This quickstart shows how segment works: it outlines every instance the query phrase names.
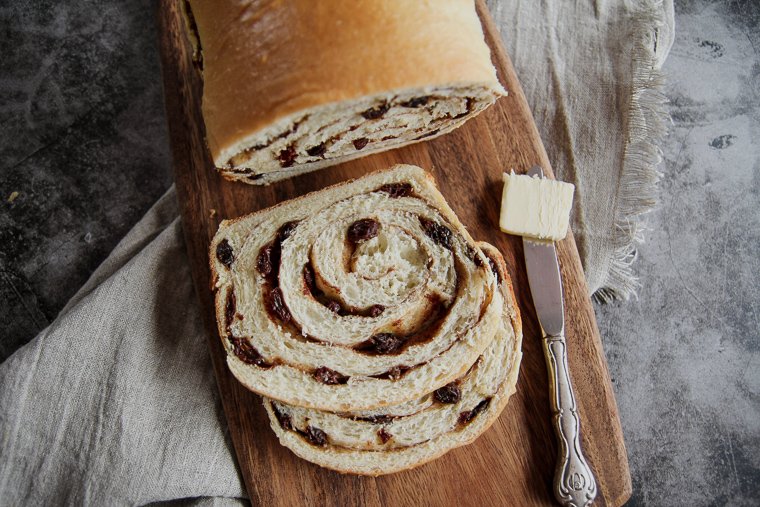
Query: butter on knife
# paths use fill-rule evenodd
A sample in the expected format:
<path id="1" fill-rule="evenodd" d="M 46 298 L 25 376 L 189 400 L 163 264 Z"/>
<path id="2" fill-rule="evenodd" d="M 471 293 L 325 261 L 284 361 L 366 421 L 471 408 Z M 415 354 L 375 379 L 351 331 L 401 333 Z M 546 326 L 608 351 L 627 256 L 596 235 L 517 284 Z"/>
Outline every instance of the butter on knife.
<path id="1" fill-rule="evenodd" d="M 504 187 L 502 197 L 499 227 L 502 231 L 512 234 L 544 240 L 558 241 L 566 236 L 573 199 L 574 185 L 566 182 L 526 175 L 518 175 L 513 172 L 503 174 Z"/>

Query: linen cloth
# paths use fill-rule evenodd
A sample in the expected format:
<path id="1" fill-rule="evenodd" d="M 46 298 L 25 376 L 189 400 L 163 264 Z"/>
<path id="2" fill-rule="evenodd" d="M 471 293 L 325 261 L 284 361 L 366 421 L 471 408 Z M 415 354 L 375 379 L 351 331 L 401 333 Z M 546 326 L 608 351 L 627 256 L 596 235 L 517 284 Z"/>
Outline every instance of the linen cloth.
<path id="1" fill-rule="evenodd" d="M 661 79 L 659 70 L 674 40 L 673 0 L 663 2 L 648 0 L 635 2 L 614 0 L 572 1 L 549 0 L 527 1 L 494 1 L 488 3 L 516 70 L 557 177 L 576 185 L 572 225 L 590 291 L 602 299 L 627 298 L 635 293 L 637 285 L 631 266 L 635 256 L 635 242 L 641 239 L 642 224 L 637 218 L 653 208 L 660 157 L 658 142 L 664 131 L 663 95 L 660 91 Z"/>
<path id="2" fill-rule="evenodd" d="M 173 188 L 135 226 L 48 328 L 0 366 L 0 505 L 134 505 L 185 499 L 181 503 L 234 504 L 246 495 L 235 462 L 215 382 L 183 242 Z M 658 121 L 657 71 L 672 40 L 672 2 L 517 1 L 489 2 L 527 96 L 557 175 L 577 185 L 573 223 L 591 290 L 602 288 L 602 295 L 626 295 L 634 287 L 628 264 L 638 226 L 635 215 L 649 208 L 656 174 Z"/>

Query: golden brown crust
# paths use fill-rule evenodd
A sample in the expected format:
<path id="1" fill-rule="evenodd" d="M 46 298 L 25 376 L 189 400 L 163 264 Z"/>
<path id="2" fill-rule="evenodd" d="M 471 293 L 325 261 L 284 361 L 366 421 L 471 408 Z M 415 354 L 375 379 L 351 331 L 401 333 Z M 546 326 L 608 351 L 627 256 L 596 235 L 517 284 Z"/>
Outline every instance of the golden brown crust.
<path id="1" fill-rule="evenodd" d="M 225 149 L 282 118 L 313 107 L 394 91 L 478 83 L 501 90 L 472 0 L 438 0 L 434 2 L 413 0 L 253 0 L 238 2 L 227 0 L 189 0 L 202 45 L 204 84 L 203 110 L 210 151 L 218 166 Z"/>

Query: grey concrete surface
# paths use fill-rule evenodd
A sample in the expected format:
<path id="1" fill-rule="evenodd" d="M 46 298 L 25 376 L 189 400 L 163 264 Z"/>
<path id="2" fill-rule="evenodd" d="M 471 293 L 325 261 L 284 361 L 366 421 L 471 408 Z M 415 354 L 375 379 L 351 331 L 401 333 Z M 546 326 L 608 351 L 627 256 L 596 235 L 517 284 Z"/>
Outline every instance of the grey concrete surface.
<path id="1" fill-rule="evenodd" d="M 169 147 L 164 114 L 152 3 L 148 0 L 112 1 L 82 0 L 66 3 L 49 0 L 0 2 L 0 54 L 4 55 L 0 73 L 0 301 L 0 361 L 46 326 L 122 237 L 171 183 Z"/>
<path id="2" fill-rule="evenodd" d="M 673 125 L 665 146 L 659 209 L 648 216 L 649 228 L 636 265 L 642 285 L 638 299 L 596 307 L 622 418 L 634 483 L 634 493 L 629 505 L 760 505 L 760 12 L 760 1 L 681 0 L 676 3 L 676 43 L 665 66 Z M 43 1 L 0 3 L 0 50 L 3 56 L 0 84 L 0 361 L 6 358 L 48 324 L 125 233 L 171 183 L 170 161 L 150 0 L 76 0 L 66 3 Z"/>
<path id="3" fill-rule="evenodd" d="M 664 67 L 673 126 L 665 145 L 659 208 L 648 216 L 649 227 L 636 267 L 642 286 L 637 300 L 596 307 L 621 415 L 634 484 L 633 505 L 760 505 L 760 53 L 760 2 L 713 2 L 697 0 L 676 2 L 676 40 Z"/>

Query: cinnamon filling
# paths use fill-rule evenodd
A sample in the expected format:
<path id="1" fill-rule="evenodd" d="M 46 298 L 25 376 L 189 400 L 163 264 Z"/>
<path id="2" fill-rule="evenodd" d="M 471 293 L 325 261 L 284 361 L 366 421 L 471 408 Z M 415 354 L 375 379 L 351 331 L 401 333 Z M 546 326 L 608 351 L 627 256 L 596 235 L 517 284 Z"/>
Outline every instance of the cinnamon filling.
<path id="1" fill-rule="evenodd" d="M 352 418 L 353 420 L 367 422 L 375 424 L 386 424 L 391 422 L 395 420 L 398 416 L 388 415 L 376 415 L 374 416 L 357 416 Z"/>
<path id="2" fill-rule="evenodd" d="M 334 313 L 343 316 L 350 316 L 377 317 L 383 313 L 386 308 L 382 305 L 377 304 L 366 308 L 362 308 L 348 307 L 341 302 L 326 295 L 317 285 L 314 270 L 310 261 L 303 267 L 304 293 L 309 294 L 318 302 Z"/>
<path id="3" fill-rule="evenodd" d="M 410 183 L 391 183 L 380 186 L 376 191 L 387 193 L 391 198 L 399 198 L 403 197 L 416 196 Z"/>
<path id="4" fill-rule="evenodd" d="M 329 368 L 323 366 L 316 369 L 313 374 L 313 377 L 317 380 L 325 384 L 330 385 L 345 384 L 349 381 L 349 377 L 341 374 L 336 371 Z"/>
<path id="5" fill-rule="evenodd" d="M 407 366 L 401 365 L 394 367 L 387 371 L 383 373 L 377 375 L 373 375 L 370 377 L 374 378 L 386 380 L 398 380 L 403 377 L 406 373 L 427 363 L 425 362 L 412 366 Z"/>
<path id="6" fill-rule="evenodd" d="M 374 120 L 382 118 L 393 107 L 411 108 L 415 109 L 425 107 L 432 101 L 450 100 L 450 97 L 436 96 L 422 96 L 399 102 L 396 96 L 388 102 L 382 102 L 360 113 L 365 120 Z M 293 123 L 292 127 L 278 134 L 267 141 L 247 148 L 230 158 L 226 165 L 228 169 L 244 164 L 258 151 L 267 148 L 280 139 L 285 139 L 296 133 L 300 125 L 308 119 L 309 115 L 307 115 Z M 324 158 L 331 145 L 337 140 L 342 139 L 346 132 L 333 136 L 328 140 L 306 148 L 302 151 L 312 158 Z M 281 168 L 287 168 L 293 166 L 296 162 L 300 152 L 296 147 L 295 143 L 291 143 L 277 155 Z M 447 114 L 441 117 L 432 119 L 429 126 L 441 125 L 447 121 L 459 119 L 470 115 L 474 109 L 475 99 L 471 97 L 465 97 L 466 103 L 465 111 L 456 115 Z M 362 137 L 352 141 L 355 150 L 361 150 L 369 143 L 379 140 Z M 415 140 L 433 136 L 439 133 L 439 129 L 434 129 L 420 135 Z M 398 138 L 394 136 L 385 136 L 379 141 L 383 142 Z M 333 124 L 328 124 L 318 127 L 317 134 Z M 350 127 L 347 132 L 355 130 L 361 125 L 357 124 Z M 253 169 L 246 169 L 243 174 L 253 173 Z M 198 54 L 202 66 L 202 57 L 199 46 Z M 193 17 L 188 5 L 189 18 Z M 418 129 L 418 133 L 425 129 Z M 194 19 L 190 22 L 194 24 Z"/>
<path id="7" fill-rule="evenodd" d="M 425 343 L 435 338 L 450 312 L 452 304 L 447 304 L 436 294 L 430 294 L 426 296 L 429 302 L 428 313 L 423 320 L 421 326 L 412 332 L 405 335 L 399 335 L 392 333 L 379 333 L 354 346 L 354 350 L 371 355 L 398 355 L 412 345 Z"/>
<path id="8" fill-rule="evenodd" d="M 288 222 L 279 228 L 274 239 L 259 250 L 256 262 L 256 269 L 264 279 L 263 296 L 264 305 L 269 317 L 293 331 L 293 335 L 311 342 L 322 343 L 326 341 L 310 336 L 304 336 L 298 323 L 294 321 L 279 285 L 279 276 L 282 243 L 291 235 L 299 222 Z M 449 315 L 453 304 L 445 301 L 437 294 L 428 294 L 427 314 L 416 329 L 403 335 L 389 331 L 379 333 L 352 347 L 357 352 L 372 355 L 398 355 L 410 346 L 425 343 L 435 338 Z M 367 308 L 351 308 L 325 294 L 319 287 L 313 265 L 309 262 L 302 267 L 303 291 L 331 311 L 342 316 L 378 317 L 386 310 L 383 305 L 373 305 Z M 354 244 L 376 236 L 380 225 L 374 218 L 355 221 L 349 228 L 347 243 Z M 449 228 L 420 216 L 420 223 L 425 231 L 432 239 L 453 252 L 453 233 Z M 327 385 L 346 384 L 350 377 L 323 366 L 310 372 L 315 379 Z M 371 375 L 372 378 L 397 381 L 410 371 L 428 363 L 422 362 L 411 366 L 398 365 L 380 374 Z M 413 188 L 407 183 L 386 184 L 378 189 L 393 198 L 413 195 Z M 242 359 L 252 364 L 268 367 L 273 364 L 265 362 L 254 348 L 252 352 L 238 344 L 237 349 L 243 355 Z M 455 293 L 458 298 L 464 268 L 460 260 L 454 259 L 457 278 Z M 230 291 L 228 306 L 232 305 L 229 315 L 234 315 L 234 294 Z M 486 298 L 481 308 L 478 322 L 482 317 L 490 299 Z"/>
<path id="9" fill-rule="evenodd" d="M 269 403 L 273 410 L 276 418 L 281 428 L 285 430 L 293 430 L 292 420 L 289 414 L 287 414 L 281 411 L 275 403 Z"/>
<path id="10" fill-rule="evenodd" d="M 326 432 L 321 429 L 309 424 L 302 430 L 294 426 L 292 420 L 291 416 L 280 410 L 275 403 L 269 402 L 272 408 L 279 425 L 283 430 L 292 431 L 298 434 L 313 446 L 324 447 L 328 445 L 330 440 Z M 483 398 L 472 410 L 460 412 L 457 422 L 458 429 L 461 430 L 489 407 L 492 397 Z M 382 415 L 377 416 L 359 417 L 352 417 L 356 421 L 364 421 L 374 424 L 387 424 L 402 416 Z M 394 437 L 385 427 L 380 427 L 376 433 L 382 444 L 385 444 Z M 341 445 L 331 445 L 335 448 L 346 449 L 352 449 L 354 448 Z M 414 447 L 415 445 L 401 447 Z"/>

